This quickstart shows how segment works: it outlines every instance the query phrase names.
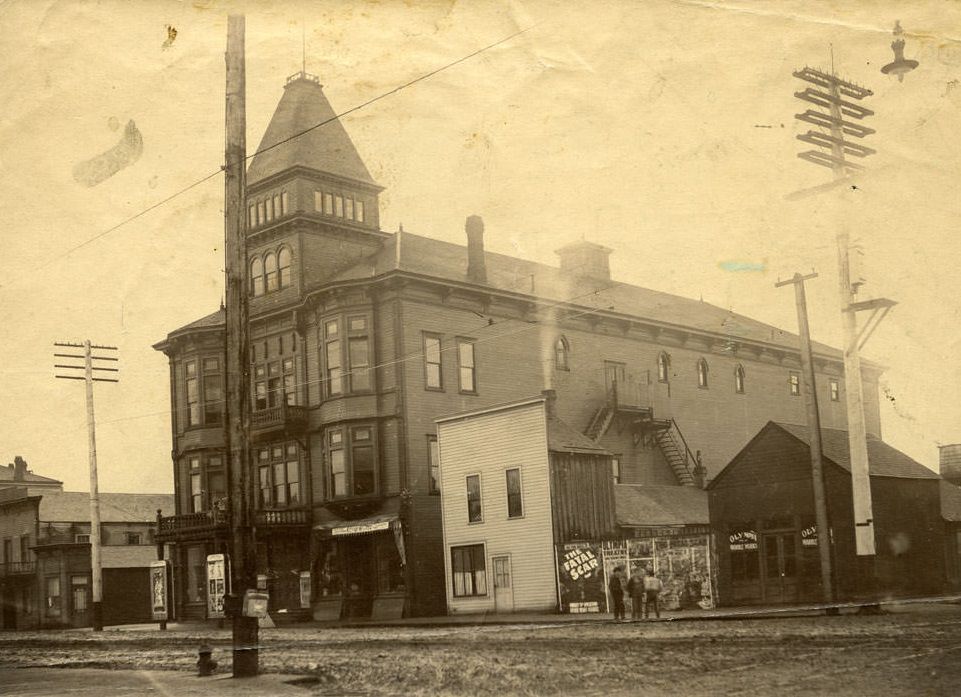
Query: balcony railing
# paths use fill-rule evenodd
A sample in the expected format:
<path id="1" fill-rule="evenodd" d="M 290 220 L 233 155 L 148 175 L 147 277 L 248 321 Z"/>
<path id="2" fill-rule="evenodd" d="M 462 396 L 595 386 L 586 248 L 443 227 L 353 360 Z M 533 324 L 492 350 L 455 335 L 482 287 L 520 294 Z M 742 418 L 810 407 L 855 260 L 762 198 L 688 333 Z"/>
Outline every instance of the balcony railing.
<path id="1" fill-rule="evenodd" d="M 22 575 L 33 575 L 36 569 L 36 565 L 34 561 L 21 561 L 17 562 L 8 562 L 0 564 L 0 577 L 8 577 Z"/>
<path id="2" fill-rule="evenodd" d="M 306 407 L 291 405 L 284 403 L 277 406 L 251 412 L 251 432 L 265 432 L 283 429 L 292 429 L 296 430 L 306 428 L 308 421 L 308 412 Z"/>
<path id="3" fill-rule="evenodd" d="M 260 527 L 283 526 L 308 526 L 310 523 L 310 510 L 307 508 L 288 508 L 286 509 L 265 509 L 256 511 L 255 516 L 256 525 Z"/>
<path id="4" fill-rule="evenodd" d="M 228 512 L 224 510 L 216 510 L 204 511 L 181 515 L 160 517 L 158 521 L 158 535 L 167 537 L 185 533 L 209 531 L 226 526 L 229 520 Z"/>

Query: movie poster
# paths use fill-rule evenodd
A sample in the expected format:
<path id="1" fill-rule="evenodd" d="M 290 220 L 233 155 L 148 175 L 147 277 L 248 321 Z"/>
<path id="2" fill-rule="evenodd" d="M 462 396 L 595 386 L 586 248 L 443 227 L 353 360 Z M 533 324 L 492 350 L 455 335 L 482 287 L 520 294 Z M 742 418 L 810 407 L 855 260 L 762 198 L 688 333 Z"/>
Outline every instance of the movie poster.
<path id="1" fill-rule="evenodd" d="M 557 556 L 561 611 L 572 613 L 594 613 L 607 611 L 607 605 L 600 545 L 588 543 L 569 543 L 557 546 Z"/>
<path id="2" fill-rule="evenodd" d="M 224 606 L 225 596 L 227 592 L 227 566 L 225 554 L 213 554 L 207 556 L 206 564 L 207 594 L 207 618 L 225 618 Z"/>
<path id="3" fill-rule="evenodd" d="M 151 602 L 152 616 L 154 620 L 168 620 L 168 584 L 167 562 L 163 560 L 151 562 L 149 574 L 151 597 Z"/>

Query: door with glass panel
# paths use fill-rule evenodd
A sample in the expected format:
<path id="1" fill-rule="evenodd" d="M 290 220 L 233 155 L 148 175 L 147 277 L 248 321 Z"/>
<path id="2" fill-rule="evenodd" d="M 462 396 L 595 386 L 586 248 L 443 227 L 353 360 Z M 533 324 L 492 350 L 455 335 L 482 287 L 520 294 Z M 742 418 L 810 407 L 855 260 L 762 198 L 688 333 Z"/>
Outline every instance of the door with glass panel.
<path id="1" fill-rule="evenodd" d="M 506 613 L 513 612 L 514 606 L 511 561 L 509 555 L 492 557 L 492 562 L 494 586 L 495 612 L 500 613 Z"/>
<path id="2" fill-rule="evenodd" d="M 763 535 L 764 572 L 764 601 L 774 603 L 789 603 L 797 601 L 798 591 L 798 566 L 796 536 L 793 532 L 767 534 Z"/>

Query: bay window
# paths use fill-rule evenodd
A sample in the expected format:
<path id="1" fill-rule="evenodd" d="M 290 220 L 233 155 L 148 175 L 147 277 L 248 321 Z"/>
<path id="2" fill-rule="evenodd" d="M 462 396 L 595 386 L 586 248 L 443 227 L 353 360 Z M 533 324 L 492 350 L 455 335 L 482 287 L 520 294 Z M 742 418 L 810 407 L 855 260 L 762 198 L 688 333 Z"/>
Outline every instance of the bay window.
<path id="1" fill-rule="evenodd" d="M 328 498 L 339 498 L 351 496 L 366 496 L 376 494 L 378 482 L 374 427 L 370 425 L 358 425 L 332 429 L 327 432 Z"/>
<path id="2" fill-rule="evenodd" d="M 300 505 L 302 500 L 301 489 L 301 457 L 299 445 L 294 441 L 284 443 L 275 443 L 259 448 L 254 452 L 257 470 L 258 505 L 260 509 L 292 507 Z"/>
<path id="3" fill-rule="evenodd" d="M 372 390 L 370 325 L 369 318 L 365 315 L 348 315 L 327 320 L 323 324 L 323 347 L 322 354 L 325 370 L 326 395 L 332 397 L 347 393 L 363 392 Z"/>
<path id="4" fill-rule="evenodd" d="M 187 500 L 186 507 L 192 514 L 217 508 L 226 497 L 226 480 L 222 455 L 215 452 L 211 453 L 197 452 L 187 456 L 186 460 L 187 492 Z"/>
<path id="5" fill-rule="evenodd" d="M 252 390 L 253 408 L 258 411 L 286 404 L 291 407 L 298 404 L 295 357 L 297 346 L 296 334 L 287 333 L 270 337 L 264 341 L 254 341 L 251 347 L 253 391 Z"/>
<path id="6" fill-rule="evenodd" d="M 221 363 L 219 357 L 206 357 L 202 358 L 192 358 L 184 361 L 184 377 L 185 423 L 187 427 L 210 426 L 222 425 L 223 415 L 223 403 Z"/>

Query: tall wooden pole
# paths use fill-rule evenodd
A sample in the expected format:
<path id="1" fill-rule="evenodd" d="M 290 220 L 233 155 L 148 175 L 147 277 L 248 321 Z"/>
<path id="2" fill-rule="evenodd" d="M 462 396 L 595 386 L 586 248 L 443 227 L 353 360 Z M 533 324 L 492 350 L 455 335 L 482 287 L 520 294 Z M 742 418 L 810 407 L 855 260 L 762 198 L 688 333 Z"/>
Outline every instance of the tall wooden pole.
<path id="1" fill-rule="evenodd" d="M 823 471 L 821 432 L 815 376 L 806 301 L 804 281 L 818 277 L 816 273 L 803 276 L 799 273 L 795 273 L 791 280 L 776 283 L 776 288 L 789 284 L 794 284 L 800 339 L 800 356 L 803 378 L 804 396 L 808 422 L 815 515 L 821 574 L 822 596 L 823 602 L 829 606 L 833 606 L 834 596 L 830 530 Z"/>
<path id="2" fill-rule="evenodd" d="M 225 423 L 230 481 L 230 508 L 232 539 L 231 587 L 233 618 L 233 677 L 255 676 L 259 669 L 257 618 L 242 616 L 239 600 L 247 589 L 256 589 L 256 563 L 251 508 L 248 435 L 249 429 L 249 386 L 248 314 L 246 274 L 245 161 L 246 157 L 245 82 L 245 20 L 243 15 L 229 15 L 226 62 L 225 221 L 226 290 L 225 315 L 226 337 L 226 419 Z"/>
<path id="3" fill-rule="evenodd" d="M 102 600 L 102 587 L 101 533 L 96 444 L 93 392 L 93 371 L 91 342 L 87 339 L 84 344 L 86 401 L 86 409 L 88 433 L 89 472 L 90 486 L 90 511 L 91 525 L 90 534 L 91 556 L 92 613 L 92 627 L 94 631 L 103 631 Z"/>

